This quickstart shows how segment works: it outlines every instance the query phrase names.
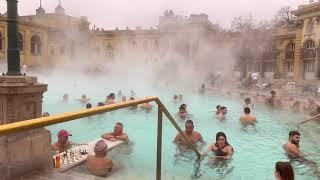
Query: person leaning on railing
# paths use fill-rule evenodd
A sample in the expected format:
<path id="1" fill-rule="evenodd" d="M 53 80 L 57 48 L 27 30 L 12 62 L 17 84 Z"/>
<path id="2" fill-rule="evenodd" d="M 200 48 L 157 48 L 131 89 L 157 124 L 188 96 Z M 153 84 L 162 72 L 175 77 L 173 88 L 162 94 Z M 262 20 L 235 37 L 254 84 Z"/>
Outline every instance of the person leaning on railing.
<path id="1" fill-rule="evenodd" d="M 123 124 L 119 122 L 117 122 L 114 127 L 114 131 L 109 133 L 106 133 L 101 136 L 102 138 L 110 141 L 115 141 L 120 140 L 124 141 L 128 140 L 128 135 L 124 132 L 123 131 Z"/>

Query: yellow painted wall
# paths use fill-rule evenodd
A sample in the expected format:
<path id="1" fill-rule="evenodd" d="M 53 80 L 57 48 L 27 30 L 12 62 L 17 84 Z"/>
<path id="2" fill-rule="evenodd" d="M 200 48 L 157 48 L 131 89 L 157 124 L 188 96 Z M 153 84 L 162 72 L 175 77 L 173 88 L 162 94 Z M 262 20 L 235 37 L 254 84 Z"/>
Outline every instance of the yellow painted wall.
<path id="1" fill-rule="evenodd" d="M 22 66 L 22 64 L 26 64 L 28 65 L 41 63 L 46 62 L 48 55 L 47 51 L 48 37 L 47 29 L 43 27 L 37 25 L 33 25 L 28 23 L 20 22 L 18 31 L 20 32 L 23 37 L 23 50 L 20 54 L 20 61 Z M 6 62 L 7 58 L 7 46 L 8 42 L 7 33 L 7 23 L 5 18 L 1 18 L 0 21 L 0 32 L 5 35 L 4 36 L 4 50 L 0 51 L 0 57 L 4 59 Z M 34 35 L 39 35 L 39 36 L 41 40 L 41 55 L 35 55 L 31 54 L 31 37 Z"/>

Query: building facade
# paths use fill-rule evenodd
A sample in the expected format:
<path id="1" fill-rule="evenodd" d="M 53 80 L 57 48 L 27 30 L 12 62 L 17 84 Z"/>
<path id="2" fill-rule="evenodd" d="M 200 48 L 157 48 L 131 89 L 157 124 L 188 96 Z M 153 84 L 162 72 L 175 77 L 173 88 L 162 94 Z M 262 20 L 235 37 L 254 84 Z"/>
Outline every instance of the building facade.
<path id="1" fill-rule="evenodd" d="M 257 51 L 252 50 L 259 53 L 252 53 L 249 48 L 247 53 L 241 53 L 248 55 L 241 57 L 237 57 L 238 61 L 235 65 L 235 75 L 238 77 L 246 77 L 251 72 L 260 72 L 261 76 L 271 79 L 272 78 L 278 78 L 299 81 L 320 81 L 320 43 L 320 2 L 316 2 L 305 5 L 301 5 L 295 10 L 291 12 L 296 18 L 294 23 L 284 25 L 275 29 L 272 34 L 271 41 L 262 44 L 262 46 L 257 45 Z M 259 42 L 264 42 L 259 40 L 255 39 Z M 250 58 L 254 60 L 249 61 Z M 240 59 L 242 58 L 248 61 Z"/>
<path id="2" fill-rule="evenodd" d="M 87 17 L 82 17 L 78 18 L 67 15 L 64 8 L 59 4 L 53 13 L 46 13 L 45 9 L 41 6 L 37 9 L 35 15 L 19 16 L 19 44 L 21 55 L 21 64 L 32 65 L 55 65 L 65 63 L 78 61 L 101 64 L 123 59 L 141 59 L 147 61 L 157 61 L 172 54 L 177 55 L 186 60 L 203 59 L 207 58 L 199 50 L 205 47 L 210 50 L 209 45 L 214 41 L 219 41 L 223 36 L 216 30 L 218 29 L 214 24 L 210 22 L 206 14 L 193 14 L 188 17 L 184 17 L 176 15 L 171 11 L 165 11 L 164 15 L 159 18 L 159 23 L 156 28 L 143 29 L 139 27 L 132 29 L 127 28 L 122 30 L 115 28 L 115 30 L 105 30 L 102 28 L 89 28 L 89 23 Z M 0 17 L 0 62 L 6 62 L 7 56 L 7 32 L 6 13 Z M 217 43 L 221 46 L 223 43 Z"/>

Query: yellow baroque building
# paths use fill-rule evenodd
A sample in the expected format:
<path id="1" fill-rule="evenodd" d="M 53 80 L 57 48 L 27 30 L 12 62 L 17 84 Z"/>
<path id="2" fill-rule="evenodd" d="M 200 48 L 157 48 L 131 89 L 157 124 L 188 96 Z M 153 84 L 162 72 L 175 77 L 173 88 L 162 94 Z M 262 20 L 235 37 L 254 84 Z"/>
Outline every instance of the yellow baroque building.
<path id="1" fill-rule="evenodd" d="M 105 30 L 102 28 L 89 28 L 89 23 L 87 17 L 82 17 L 78 18 L 67 15 L 64 8 L 59 4 L 56 8 L 54 13 L 46 13 L 41 5 L 36 11 L 36 15 L 19 16 L 19 46 L 21 54 L 21 64 L 31 65 L 59 65 L 57 64 L 79 61 L 91 64 L 101 64 L 110 62 L 119 59 L 142 59 L 148 61 L 156 61 L 173 51 L 184 59 L 198 59 L 206 59 L 205 53 L 200 53 L 200 49 L 205 49 L 212 41 L 219 42 L 225 42 L 221 39 L 226 39 L 227 35 L 219 33 L 218 27 L 210 22 L 206 14 L 193 14 L 188 17 L 184 17 L 176 15 L 171 11 L 165 11 L 164 16 L 159 17 L 159 23 L 156 28 L 143 29 L 139 26 L 133 30 L 128 28 L 121 30 L 117 28 L 114 30 Z M 6 62 L 7 58 L 6 45 L 7 47 L 7 34 L 6 13 L 0 16 L 0 62 Z M 226 45 L 222 43 L 217 43 L 220 48 Z M 207 48 L 207 53 L 212 51 Z"/>
<path id="2" fill-rule="evenodd" d="M 296 17 L 297 24 L 293 25 L 289 25 L 279 28 L 278 32 L 274 34 L 274 41 L 278 43 L 278 48 L 280 49 L 278 65 L 280 71 L 284 77 L 292 77 L 296 80 L 320 80 L 320 50 L 320 2 L 316 2 L 306 5 L 302 5 L 292 12 Z"/>
<path id="3" fill-rule="evenodd" d="M 295 23 L 284 25 L 275 29 L 272 35 L 271 42 L 267 42 L 268 46 L 257 56 L 253 57 L 251 61 L 249 56 L 242 58 L 246 60 L 239 61 L 235 64 L 234 71 L 236 77 L 246 77 L 251 72 L 259 72 L 261 76 L 268 79 L 277 78 L 298 81 L 304 83 L 312 82 L 315 83 L 319 83 L 320 77 L 320 6 L 320 2 L 315 2 L 305 5 L 301 5 L 295 10 L 291 12 L 295 16 Z"/>

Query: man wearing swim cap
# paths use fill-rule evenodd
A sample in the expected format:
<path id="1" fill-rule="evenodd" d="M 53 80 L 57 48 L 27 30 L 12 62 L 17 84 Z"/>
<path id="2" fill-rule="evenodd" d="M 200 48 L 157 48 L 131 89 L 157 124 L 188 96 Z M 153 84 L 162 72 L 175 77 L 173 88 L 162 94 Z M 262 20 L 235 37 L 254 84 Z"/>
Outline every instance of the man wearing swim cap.
<path id="1" fill-rule="evenodd" d="M 106 176 L 111 170 L 113 166 L 113 164 L 112 160 L 106 158 L 108 149 L 106 142 L 103 140 L 99 140 L 95 145 L 94 149 L 95 155 L 90 155 L 87 157 L 86 166 L 89 172 L 94 175 L 99 176 Z"/>

